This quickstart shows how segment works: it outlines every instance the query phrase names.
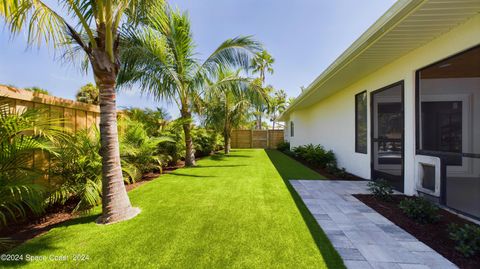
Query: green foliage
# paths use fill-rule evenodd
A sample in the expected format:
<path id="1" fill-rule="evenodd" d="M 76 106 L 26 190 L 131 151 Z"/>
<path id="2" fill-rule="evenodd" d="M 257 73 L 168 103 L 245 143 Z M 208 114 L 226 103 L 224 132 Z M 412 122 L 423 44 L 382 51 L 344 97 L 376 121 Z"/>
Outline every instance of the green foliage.
<path id="1" fill-rule="evenodd" d="M 284 151 L 289 151 L 290 149 L 290 143 L 287 141 L 283 141 L 279 143 L 278 142 L 277 149 L 283 152 Z"/>
<path id="2" fill-rule="evenodd" d="M 147 172 L 161 172 L 164 165 L 168 162 L 170 158 L 169 156 L 158 153 L 158 147 L 160 143 L 169 142 L 175 142 L 170 138 L 165 136 L 159 137 L 149 137 L 146 130 L 145 126 L 140 122 L 126 118 L 120 122 L 121 129 L 125 129 L 124 130 L 120 137 L 120 152 L 122 160 L 122 168 L 126 171 L 128 184 L 140 179 L 143 174 Z"/>
<path id="3" fill-rule="evenodd" d="M 368 182 L 367 187 L 368 185 L 368 190 L 373 194 L 375 198 L 386 201 L 391 201 L 392 199 L 393 189 L 389 182 L 383 179 L 376 179 L 378 180 Z"/>
<path id="4" fill-rule="evenodd" d="M 52 186 L 53 190 L 47 200 L 49 205 L 66 203 L 69 199 L 76 200 L 76 205 L 73 211 L 84 211 L 89 209 L 101 202 L 102 182 L 102 161 L 99 154 L 100 146 L 100 135 L 96 128 L 81 130 L 75 134 L 69 135 L 56 143 L 57 153 L 51 160 L 51 169 L 50 173 L 54 180 Z"/>
<path id="5" fill-rule="evenodd" d="M 76 96 L 76 101 L 95 105 L 99 105 L 99 88 L 91 83 L 88 83 L 80 88 L 77 93 Z"/>
<path id="6" fill-rule="evenodd" d="M 50 92 L 47 90 L 39 87 L 33 86 L 35 87 L 24 88 L 25 90 L 30 91 L 34 93 L 38 93 L 48 95 L 50 95 Z"/>
<path id="7" fill-rule="evenodd" d="M 30 213 L 37 215 L 43 212 L 44 207 L 43 200 L 45 190 L 44 186 L 35 183 L 35 181 L 40 179 L 46 174 L 42 171 L 32 167 L 32 155 L 34 151 L 41 152 L 52 152 L 51 142 L 58 138 L 60 134 L 55 126 L 60 121 L 47 119 L 41 109 L 29 109 L 13 113 L 8 104 L 0 104 L 0 225 L 5 225 L 10 222 L 26 217 Z"/>
<path id="8" fill-rule="evenodd" d="M 308 163 L 314 166 L 318 166 L 324 168 L 328 165 L 332 165 L 336 166 L 336 159 L 334 153 L 330 150 L 328 151 L 323 148 L 323 146 L 319 145 L 307 144 L 309 145 L 305 145 L 296 147 L 292 150 L 297 157 L 303 159 Z"/>
<path id="9" fill-rule="evenodd" d="M 221 149 L 222 145 L 222 140 L 218 133 L 214 131 L 210 131 L 203 128 L 195 128 L 192 130 L 193 142 L 196 150 L 195 155 L 198 157 L 205 156 L 209 155 L 215 151 Z"/>
<path id="10" fill-rule="evenodd" d="M 420 197 L 414 198 L 407 198 L 401 201 L 398 207 L 410 218 L 421 224 L 432 223 L 438 221 L 439 217 L 438 212 L 438 207 L 434 205 L 430 202 L 424 198 Z"/>
<path id="11" fill-rule="evenodd" d="M 466 224 L 462 226 L 463 227 L 453 223 L 449 225 L 448 230 L 451 239 L 455 241 L 457 246 L 454 248 L 468 258 L 473 256 L 480 252 L 480 227 L 475 225 L 470 224 Z"/>
<path id="12" fill-rule="evenodd" d="M 270 120 L 272 121 L 272 128 L 275 129 L 275 125 L 277 120 L 281 113 L 285 111 L 287 104 L 287 96 L 286 92 L 282 89 L 273 92 L 273 97 L 272 95 L 269 99 L 269 105 L 268 112 L 270 116 Z"/>
<path id="13" fill-rule="evenodd" d="M 261 45 L 250 37 L 237 37 L 225 40 L 203 61 L 199 61 L 195 48 L 190 21 L 187 14 L 175 9 L 166 6 L 162 8 L 157 8 L 142 21 L 143 29 L 139 29 L 133 25 L 125 29 L 122 36 L 125 49 L 120 53 L 122 65 L 118 78 L 119 86 L 128 87 L 134 85 L 138 86 L 141 91 L 148 93 L 155 99 L 175 102 L 180 111 L 182 120 L 191 122 L 193 112 L 200 110 L 202 96 L 209 80 L 214 81 L 219 77 L 220 70 L 229 68 L 247 70 L 254 54 L 261 49 Z M 185 156 L 189 165 L 193 165 L 195 160 L 191 160 L 192 152 L 185 152 Z M 185 137 L 190 135 L 190 128 L 185 128 L 181 131 L 186 133 Z M 203 148 L 197 151 L 204 152 Z M 189 147 L 189 151 L 193 149 Z"/>
<path id="14" fill-rule="evenodd" d="M 171 117 L 166 110 L 160 107 L 155 108 L 157 109 L 144 108 L 146 109 L 134 108 L 128 108 L 122 111 L 126 116 L 132 120 L 142 123 L 148 136 L 152 137 L 156 137 L 163 136 L 167 126 Z"/>

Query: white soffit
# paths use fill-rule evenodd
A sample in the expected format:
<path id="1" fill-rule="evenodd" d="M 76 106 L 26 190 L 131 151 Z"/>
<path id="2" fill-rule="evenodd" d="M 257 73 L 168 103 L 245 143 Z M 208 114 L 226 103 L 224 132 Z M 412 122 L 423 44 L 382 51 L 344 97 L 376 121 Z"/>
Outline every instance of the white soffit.
<path id="1" fill-rule="evenodd" d="M 423 45 L 445 33 L 480 12 L 480 0 L 401 0 L 396 3 L 374 24 L 340 56 L 313 82 L 309 86 L 283 114 L 282 117 L 296 108 L 305 108 L 342 89 L 407 53 Z"/>

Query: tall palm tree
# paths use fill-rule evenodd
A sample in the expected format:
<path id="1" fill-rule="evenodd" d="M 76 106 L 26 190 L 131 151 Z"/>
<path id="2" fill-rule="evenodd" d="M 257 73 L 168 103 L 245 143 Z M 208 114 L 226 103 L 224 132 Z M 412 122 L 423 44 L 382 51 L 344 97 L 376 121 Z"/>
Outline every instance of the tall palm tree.
<path id="1" fill-rule="evenodd" d="M 269 113 L 271 118 L 272 124 L 272 129 L 275 130 L 275 124 L 278 118 L 282 112 L 286 109 L 287 103 L 287 96 L 286 92 L 282 89 L 279 90 L 274 92 L 274 94 L 270 99 Z"/>
<path id="2" fill-rule="evenodd" d="M 206 125 L 212 127 L 218 131 L 222 132 L 224 139 L 224 148 L 225 154 L 229 154 L 231 146 L 231 134 L 233 129 L 237 128 L 248 121 L 249 117 L 249 111 L 253 105 L 258 105 L 266 102 L 267 96 L 262 87 L 258 87 L 255 83 L 251 83 L 251 79 L 239 76 L 240 70 L 235 71 L 227 70 L 221 70 L 219 74 L 216 82 L 210 82 L 204 102 L 205 110 L 205 121 Z"/>
<path id="3" fill-rule="evenodd" d="M 262 51 L 256 54 L 251 63 L 251 67 L 254 73 L 258 73 L 262 86 L 265 82 L 265 78 L 266 72 L 273 74 L 274 71 L 273 66 L 275 60 L 266 50 L 262 50 Z M 259 105 L 256 110 L 256 129 L 262 129 L 262 115 L 268 108 L 263 105 Z"/>
<path id="4" fill-rule="evenodd" d="M 119 152 L 116 107 L 116 81 L 120 66 L 118 55 L 122 49 L 121 35 L 119 30 L 123 24 L 136 24 L 146 11 L 163 1 L 149 0 L 57 0 L 57 7 L 50 6 L 41 0 L 2 0 L 0 4 L 0 16 L 4 17 L 12 34 L 18 34 L 24 29 L 28 32 L 28 44 L 51 44 L 56 49 L 60 48 L 65 49 L 67 53 L 83 52 L 86 60 L 83 65 L 86 69 L 90 65 L 93 71 L 95 81 L 100 91 L 100 120 L 102 171 L 102 203 L 103 215 L 98 219 L 98 223 L 112 223 L 131 218 L 138 214 L 139 210 L 132 207 L 124 186 Z M 61 9 L 65 16 L 54 10 L 56 8 Z"/>
<path id="5" fill-rule="evenodd" d="M 144 23 L 147 27 L 141 30 L 130 28 L 127 32 L 128 48 L 122 52 L 122 69 L 119 76 L 118 83 L 130 86 L 136 83 L 143 92 L 147 92 L 156 98 L 175 102 L 180 111 L 182 125 L 184 133 L 186 151 L 185 162 L 187 166 L 195 166 L 194 148 L 191 135 L 192 122 L 192 113 L 199 102 L 205 88 L 206 78 L 212 78 L 217 76 L 219 68 L 224 66 L 248 68 L 252 57 L 262 46 L 249 37 L 238 37 L 224 41 L 215 51 L 202 62 L 196 58 L 195 47 L 188 16 L 184 13 L 166 7 L 147 17 Z"/>

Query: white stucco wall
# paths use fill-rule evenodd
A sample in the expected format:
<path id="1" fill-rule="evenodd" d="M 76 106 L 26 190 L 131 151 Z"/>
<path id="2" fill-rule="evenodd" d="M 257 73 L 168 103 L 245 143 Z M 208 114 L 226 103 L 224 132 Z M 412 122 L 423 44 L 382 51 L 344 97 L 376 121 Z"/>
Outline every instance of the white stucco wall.
<path id="1" fill-rule="evenodd" d="M 480 13 L 452 30 L 421 47 L 405 55 L 346 88 L 308 108 L 294 111 L 288 116 L 288 122 L 293 120 L 295 128 L 294 137 L 290 137 L 290 131 L 286 132 L 286 139 L 290 141 L 292 147 L 309 143 L 320 144 L 335 152 L 340 167 L 345 167 L 348 172 L 364 178 L 370 178 L 370 110 L 368 114 L 368 154 L 355 153 L 355 106 L 354 95 L 365 90 L 368 94 L 368 108 L 370 108 L 370 93 L 376 90 L 402 80 L 404 81 L 405 123 L 405 194 L 415 194 L 414 171 L 415 141 L 415 71 L 440 60 L 474 46 L 480 44 Z"/>

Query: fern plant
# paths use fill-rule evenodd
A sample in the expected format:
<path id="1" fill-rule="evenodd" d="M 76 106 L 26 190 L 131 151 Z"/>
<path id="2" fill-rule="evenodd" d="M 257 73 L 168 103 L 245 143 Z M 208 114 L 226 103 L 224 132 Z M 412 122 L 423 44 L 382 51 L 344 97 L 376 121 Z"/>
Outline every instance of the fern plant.
<path id="1" fill-rule="evenodd" d="M 46 117 L 47 114 L 38 109 L 28 109 L 16 111 L 0 98 L 0 225 L 7 225 L 7 223 L 23 218 L 29 213 L 40 214 L 44 209 L 43 199 L 46 188 L 38 182 L 45 174 L 45 172 L 34 167 L 32 161 L 34 151 L 53 152 L 51 142 L 61 136 L 61 131 L 58 127 L 61 119 L 50 119 Z"/>

